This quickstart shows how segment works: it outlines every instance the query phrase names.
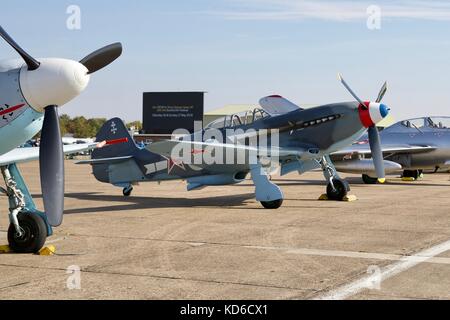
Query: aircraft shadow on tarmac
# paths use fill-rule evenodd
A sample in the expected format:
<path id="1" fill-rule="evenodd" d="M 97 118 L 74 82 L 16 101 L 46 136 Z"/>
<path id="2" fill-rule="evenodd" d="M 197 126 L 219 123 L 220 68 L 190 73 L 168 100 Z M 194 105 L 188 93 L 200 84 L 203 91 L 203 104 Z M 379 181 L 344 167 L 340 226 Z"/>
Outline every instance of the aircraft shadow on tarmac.
<path id="1" fill-rule="evenodd" d="M 99 193 L 67 193 L 64 197 L 85 201 L 101 202 L 116 203 L 112 205 L 100 207 L 72 209 L 65 210 L 64 214 L 86 214 L 91 213 L 120 211 L 144 209 L 173 208 L 212 207 L 216 208 L 221 207 L 237 209 L 252 209 L 244 204 L 249 201 L 254 201 L 254 193 L 203 198 L 168 198 L 147 196 L 143 197 L 136 196 L 126 197 L 119 195 L 107 195 Z M 281 186 L 299 186 L 324 185 L 326 182 L 319 180 L 271 180 Z M 399 185 L 421 187 L 425 186 L 444 187 L 448 187 L 450 184 L 439 184 L 437 183 L 431 184 L 420 181 L 416 182 L 408 182 L 389 180 L 386 186 L 393 185 Z M 370 187 L 375 187 L 371 185 L 365 185 L 361 178 L 357 177 L 350 177 L 346 179 L 351 185 L 360 185 Z M 42 198 L 42 195 L 35 194 L 33 198 Z M 236 186 L 248 187 L 246 184 Z M 303 199 L 303 201 L 310 201 L 313 199 Z M 302 199 L 295 199 L 295 201 L 302 201 Z"/>
<path id="2" fill-rule="evenodd" d="M 85 201 L 101 202 L 116 203 L 109 206 L 86 208 L 67 209 L 63 214 L 82 214 L 103 212 L 122 211 L 144 209 L 179 208 L 188 207 L 186 208 L 199 207 L 228 207 L 226 208 L 234 207 L 245 206 L 245 202 L 254 200 L 254 194 L 246 194 L 223 196 L 204 198 L 191 199 L 189 198 L 168 198 L 147 196 L 143 197 L 137 196 L 125 197 L 121 195 L 107 195 L 99 193 L 67 193 L 64 197 Z"/>
<path id="3" fill-rule="evenodd" d="M 396 186 L 402 186 L 429 187 L 446 187 L 450 186 L 450 184 L 434 183 L 427 183 L 421 180 L 413 182 L 401 181 L 401 179 L 400 178 L 396 178 L 390 179 L 388 177 L 386 184 L 384 185 L 389 186 L 389 185 Z M 345 179 L 351 184 L 349 185 L 361 185 L 370 187 L 374 185 L 367 185 L 363 182 L 361 178 L 355 177 L 350 177 Z"/>
<path id="4" fill-rule="evenodd" d="M 65 197 L 83 201 L 104 202 L 113 203 L 113 205 L 97 207 L 66 209 L 64 212 L 65 215 L 76 214 L 93 214 L 103 212 L 115 212 L 132 210 L 147 209 L 180 208 L 187 208 L 204 207 L 248 210 L 252 210 L 263 212 L 267 212 L 258 207 L 248 207 L 245 202 L 254 202 L 254 193 L 203 198 L 167 198 L 147 196 L 143 197 L 137 196 L 125 197 L 121 195 L 107 195 L 100 193 L 66 193 Z M 319 206 L 308 206 L 302 205 L 300 206 L 285 206 L 290 208 L 313 209 L 317 209 Z M 309 202 L 315 199 L 285 199 L 292 201 L 298 201 Z M 36 193 L 33 198 L 42 198 L 42 195 Z M 335 207 L 326 207 L 332 209 Z M 321 206 L 322 210 L 325 207 Z"/>
<path id="5" fill-rule="evenodd" d="M 446 187 L 450 186 L 450 184 L 434 183 L 427 183 L 423 181 L 419 181 L 413 182 L 402 181 L 398 178 L 387 179 L 386 186 L 392 185 L 393 186 L 411 186 L 422 187 L 427 186 L 440 187 Z M 317 186 L 327 185 L 325 181 L 317 180 L 288 180 L 290 181 L 282 180 L 271 180 L 275 183 L 280 186 L 306 186 L 310 185 Z M 357 177 L 349 177 L 344 179 L 352 185 L 365 186 L 369 187 L 373 187 L 373 185 L 369 185 L 365 184 L 361 178 Z"/>

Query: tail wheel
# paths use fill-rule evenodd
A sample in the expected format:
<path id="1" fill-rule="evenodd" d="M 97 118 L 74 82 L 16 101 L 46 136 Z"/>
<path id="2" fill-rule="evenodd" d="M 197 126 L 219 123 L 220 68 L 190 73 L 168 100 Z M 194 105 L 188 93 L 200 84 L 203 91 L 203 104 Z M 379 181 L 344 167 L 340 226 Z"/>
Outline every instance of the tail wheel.
<path id="1" fill-rule="evenodd" d="M 347 181 L 338 179 L 334 179 L 332 184 L 328 184 L 327 189 L 327 195 L 330 200 L 338 201 L 342 201 L 348 194 L 349 190 L 350 192 L 350 187 Z"/>
<path id="2" fill-rule="evenodd" d="M 362 177 L 364 183 L 367 184 L 371 185 L 376 184 L 378 183 L 378 179 L 376 178 L 374 178 L 364 174 Z"/>
<path id="3" fill-rule="evenodd" d="M 133 189 L 133 187 L 127 187 L 129 188 L 124 188 L 123 190 L 123 194 L 126 198 L 127 197 L 131 196 Z"/>
<path id="4" fill-rule="evenodd" d="M 10 224 L 8 231 L 8 239 L 9 245 L 12 251 L 18 253 L 36 253 L 40 251 L 43 247 L 46 241 L 47 235 L 47 228 L 46 224 L 42 218 L 38 215 L 33 213 L 25 213 L 23 212 L 18 215 L 18 220 L 20 227 L 22 231 L 22 235 L 18 235 L 15 228 L 13 224 Z"/>
<path id="5" fill-rule="evenodd" d="M 261 202 L 262 206 L 266 209 L 275 210 L 273 209 L 278 209 L 282 206 L 283 202 L 283 199 L 279 199 L 281 200 L 277 200 L 268 202 Z"/>

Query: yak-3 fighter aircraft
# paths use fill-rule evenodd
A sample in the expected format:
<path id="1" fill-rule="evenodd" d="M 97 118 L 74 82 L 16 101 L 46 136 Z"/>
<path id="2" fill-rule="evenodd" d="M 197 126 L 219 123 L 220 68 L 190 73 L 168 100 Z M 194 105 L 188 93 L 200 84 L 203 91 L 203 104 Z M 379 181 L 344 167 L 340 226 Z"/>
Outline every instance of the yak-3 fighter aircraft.
<path id="1" fill-rule="evenodd" d="M 14 252 L 25 253 L 36 253 L 45 245 L 46 237 L 52 235 L 52 228 L 61 225 L 63 219 L 64 201 L 64 153 L 75 153 L 105 146 L 106 142 L 63 147 L 58 115 L 58 108 L 70 101 L 84 91 L 90 81 L 90 75 L 108 65 L 122 54 L 122 45 L 118 43 L 105 47 L 92 53 L 79 62 L 57 58 L 35 59 L 23 49 L 0 26 L 0 36 L 21 56 L 22 60 L 0 61 L 0 169 L 7 187 L 0 190 L 8 196 L 10 204 L 8 239 L 11 248 Z M 45 212 L 38 212 L 16 163 L 39 159 L 41 182 Z M 40 148 L 15 149 L 39 133 L 42 128 Z"/>
<path id="2" fill-rule="evenodd" d="M 138 148 L 121 120 L 117 118 L 106 123 L 97 136 L 97 141 L 126 138 L 129 142 L 93 151 L 92 160 L 79 162 L 92 165 L 94 174 L 97 180 L 123 188 L 123 194 L 128 197 L 133 189 L 133 185 L 140 182 L 181 179 L 187 181 L 189 191 L 209 186 L 232 185 L 242 182 L 250 174 L 255 186 L 256 199 L 267 209 L 277 209 L 283 204 L 284 195 L 280 188 L 271 182 L 264 167 L 269 163 L 275 161 L 281 168 L 282 175 L 295 171 L 306 172 L 319 164 L 328 183 L 327 190 L 328 197 L 333 200 L 342 200 L 350 190 L 348 183 L 340 178 L 330 160 L 329 155 L 350 145 L 364 134 L 369 127 L 372 152 L 379 156 L 375 160 L 379 179 L 384 182 L 384 169 L 376 124 L 388 116 L 389 108 L 381 102 L 387 87 L 383 86 L 376 102 L 364 102 L 357 97 L 344 80 L 340 78 L 343 84 L 357 100 L 357 102 L 335 103 L 305 110 L 279 96 L 264 97 L 260 102 L 261 107 L 242 115 L 234 115 L 215 121 L 206 128 L 191 135 L 186 135 L 182 138 L 152 143 L 145 149 Z M 262 143 L 275 133 L 279 135 L 278 143 Z M 256 143 L 249 142 L 257 136 Z M 222 160 L 210 162 L 211 158 Z M 238 154 L 243 155 L 240 162 Z"/>
<path id="3" fill-rule="evenodd" d="M 446 169 L 450 168 L 450 117 L 425 117 L 421 118 L 405 120 L 397 123 L 390 127 L 383 130 L 380 135 L 385 167 L 388 174 L 394 174 L 403 171 L 403 177 L 417 180 L 421 175 L 424 170 L 433 170 Z M 363 137 L 356 143 L 352 146 L 333 154 L 331 157 L 338 171 L 348 173 L 363 174 L 363 181 L 367 184 L 373 184 L 377 183 L 376 175 L 371 158 L 371 151 L 368 145 L 367 137 Z"/>

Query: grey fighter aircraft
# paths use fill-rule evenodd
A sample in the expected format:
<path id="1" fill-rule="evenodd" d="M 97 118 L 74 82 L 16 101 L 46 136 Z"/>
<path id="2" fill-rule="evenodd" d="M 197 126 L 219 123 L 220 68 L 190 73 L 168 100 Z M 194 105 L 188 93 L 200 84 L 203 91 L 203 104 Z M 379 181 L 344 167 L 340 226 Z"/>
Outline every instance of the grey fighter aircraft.
<path id="1" fill-rule="evenodd" d="M 381 143 L 386 173 L 394 173 L 403 172 L 403 177 L 417 180 L 421 175 L 424 170 L 429 170 L 450 169 L 450 117 L 424 117 L 422 118 L 412 119 L 399 122 L 384 130 L 380 133 Z M 367 137 L 362 137 L 359 141 L 349 148 L 345 149 L 333 154 L 331 157 L 336 168 L 339 172 L 362 174 L 364 183 L 373 184 L 377 183 L 376 175 L 371 156 L 372 154 L 369 147 Z"/>
<path id="2" fill-rule="evenodd" d="M 281 167 L 282 175 L 295 171 L 306 172 L 318 165 L 323 171 L 328 183 L 327 190 L 328 197 L 333 200 L 342 200 L 350 190 L 348 183 L 340 178 L 329 158 L 329 155 L 350 145 L 364 134 L 369 128 L 372 153 L 379 155 L 374 159 L 379 179 L 384 180 L 384 167 L 376 124 L 388 115 L 390 109 L 381 102 L 387 87 L 383 86 L 376 102 L 364 102 L 357 97 L 344 80 L 339 78 L 358 102 L 336 103 L 305 110 L 280 96 L 269 96 L 260 101 L 261 108 L 250 111 L 245 114 L 232 115 L 216 121 L 201 131 L 174 140 L 151 143 L 146 149 L 138 148 L 121 120 L 117 118 L 108 121 L 98 134 L 97 141 L 125 139 L 126 142 L 95 150 L 91 160 L 79 163 L 92 165 L 94 174 L 97 180 L 123 188 L 123 194 L 128 197 L 133 189 L 133 185 L 140 182 L 181 179 L 187 181 L 189 191 L 209 186 L 232 185 L 242 182 L 250 174 L 255 186 L 256 199 L 267 209 L 277 209 L 283 204 L 284 195 L 280 188 L 270 181 L 264 168 L 268 162 L 275 162 Z M 278 144 L 272 139 L 275 134 L 279 135 Z"/>

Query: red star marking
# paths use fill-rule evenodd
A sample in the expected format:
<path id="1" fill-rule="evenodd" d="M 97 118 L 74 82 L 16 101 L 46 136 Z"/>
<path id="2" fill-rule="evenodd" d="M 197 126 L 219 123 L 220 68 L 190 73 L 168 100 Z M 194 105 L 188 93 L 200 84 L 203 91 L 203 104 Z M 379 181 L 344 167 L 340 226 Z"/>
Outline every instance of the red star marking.
<path id="1" fill-rule="evenodd" d="M 201 154 L 205 153 L 205 150 L 192 150 L 191 154 L 192 153 L 194 155 Z"/>
<path id="2" fill-rule="evenodd" d="M 20 109 L 26 105 L 24 104 L 19 104 L 21 105 L 17 105 L 9 108 L 0 112 L 0 116 L 4 116 L 5 115 L 13 112 L 19 109 Z"/>
<path id="3" fill-rule="evenodd" d="M 186 171 L 186 169 L 182 160 L 174 159 L 166 157 L 163 157 L 167 159 L 168 165 L 168 174 L 172 174 L 171 173 L 175 167 L 177 167 L 185 171 Z"/>
<path id="4" fill-rule="evenodd" d="M 361 145 L 369 144 L 369 140 L 363 140 L 365 141 L 361 141 L 356 144 Z"/>

